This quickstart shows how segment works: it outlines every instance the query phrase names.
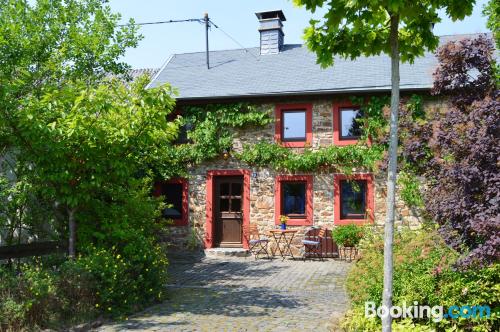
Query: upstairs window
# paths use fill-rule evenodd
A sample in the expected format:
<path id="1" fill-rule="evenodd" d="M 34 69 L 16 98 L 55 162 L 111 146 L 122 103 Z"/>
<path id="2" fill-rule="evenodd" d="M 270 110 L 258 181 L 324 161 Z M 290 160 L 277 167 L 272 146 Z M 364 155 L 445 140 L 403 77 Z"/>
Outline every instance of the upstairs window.
<path id="1" fill-rule="evenodd" d="M 177 138 L 174 142 L 174 144 L 185 144 L 192 143 L 192 142 L 188 137 L 188 132 L 192 130 L 193 129 L 193 125 L 189 123 L 185 124 L 184 124 L 179 127 L 178 137 Z"/>
<path id="2" fill-rule="evenodd" d="M 275 137 L 276 141 L 281 143 L 284 147 L 304 147 L 312 142 L 312 104 L 288 104 L 284 105 L 276 105 L 275 124 Z"/>
<path id="3" fill-rule="evenodd" d="M 361 111 L 359 109 L 349 108 L 342 108 L 339 110 L 340 124 L 340 140 L 355 140 L 359 139 L 362 134 L 361 124 L 359 121 L 363 116 Z"/>
<path id="4" fill-rule="evenodd" d="M 188 131 L 189 133 L 192 129 L 193 131 L 193 126 L 190 122 L 186 122 L 186 119 L 182 119 L 183 123 L 179 128 L 178 135 L 176 139 L 173 143 L 178 145 L 183 144 L 192 143 L 192 142 L 188 137 Z M 170 121 L 174 121 L 179 118 L 182 118 L 182 110 L 178 109 L 167 115 L 167 121 L 172 122 Z"/>
<path id="5" fill-rule="evenodd" d="M 282 112 L 282 142 L 293 141 L 306 141 L 306 110 L 288 110 Z"/>
<path id="6" fill-rule="evenodd" d="M 333 141 L 334 145 L 341 146 L 356 144 L 361 136 L 363 135 L 363 124 L 360 120 L 364 117 L 364 115 L 359 106 L 355 105 L 348 101 L 338 102 L 333 104 Z M 367 144 L 370 144 L 369 139 Z"/>

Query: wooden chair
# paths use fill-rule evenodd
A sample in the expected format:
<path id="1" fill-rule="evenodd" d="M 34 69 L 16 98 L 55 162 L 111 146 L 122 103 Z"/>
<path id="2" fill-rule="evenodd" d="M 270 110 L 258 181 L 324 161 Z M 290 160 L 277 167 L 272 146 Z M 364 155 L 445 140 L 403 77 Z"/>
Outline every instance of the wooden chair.
<path id="1" fill-rule="evenodd" d="M 322 249 L 322 242 L 326 232 L 326 228 L 321 228 L 316 235 L 309 234 L 316 229 L 312 228 L 307 230 L 305 234 L 304 239 L 302 242 L 304 246 L 304 253 L 303 257 L 304 261 L 307 257 L 317 257 L 323 260 Z"/>
<path id="2" fill-rule="evenodd" d="M 258 230 L 258 225 L 252 224 L 248 226 L 247 231 L 250 252 L 255 256 L 255 259 L 257 259 L 259 254 L 265 254 L 268 259 L 271 258 L 268 251 L 267 247 L 270 239 L 262 235 Z"/>

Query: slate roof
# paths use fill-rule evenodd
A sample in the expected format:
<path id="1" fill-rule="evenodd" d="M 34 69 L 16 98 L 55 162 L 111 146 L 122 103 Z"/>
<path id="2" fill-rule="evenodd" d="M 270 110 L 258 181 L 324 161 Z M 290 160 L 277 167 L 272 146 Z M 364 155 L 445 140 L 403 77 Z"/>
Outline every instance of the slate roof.
<path id="1" fill-rule="evenodd" d="M 337 58 L 333 67 L 322 69 L 316 62 L 316 55 L 301 45 L 285 45 L 282 53 L 270 55 L 259 55 L 259 48 L 227 50 L 210 52 L 211 68 L 207 70 L 205 52 L 175 54 L 170 58 L 153 79 L 149 86 L 153 87 L 168 82 L 179 91 L 178 100 L 211 99 L 272 96 L 279 95 L 299 95 L 370 91 L 390 91 L 390 58 L 385 55 L 369 57 L 361 57 L 353 61 Z M 428 52 L 422 57 L 415 60 L 414 64 L 401 64 L 400 69 L 400 90 L 410 90 L 429 89 L 432 84 L 432 74 L 438 64 L 434 54 Z M 473 37 L 478 35 L 451 35 L 440 37 L 441 44 L 447 41 Z"/>
<path id="2" fill-rule="evenodd" d="M 144 74 L 147 74 L 152 78 L 156 75 L 159 70 L 159 68 L 141 68 L 139 69 L 132 69 L 128 72 L 132 79 L 133 81 Z"/>

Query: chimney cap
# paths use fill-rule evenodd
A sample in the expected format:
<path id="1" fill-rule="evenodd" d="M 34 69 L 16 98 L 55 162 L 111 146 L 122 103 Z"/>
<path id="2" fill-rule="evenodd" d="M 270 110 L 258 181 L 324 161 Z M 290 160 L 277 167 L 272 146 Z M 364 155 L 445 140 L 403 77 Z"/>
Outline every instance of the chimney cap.
<path id="1" fill-rule="evenodd" d="M 282 21 L 286 21 L 286 19 L 282 10 L 269 10 L 271 11 L 256 12 L 255 14 L 259 20 L 270 19 L 274 19 L 278 18 Z"/>

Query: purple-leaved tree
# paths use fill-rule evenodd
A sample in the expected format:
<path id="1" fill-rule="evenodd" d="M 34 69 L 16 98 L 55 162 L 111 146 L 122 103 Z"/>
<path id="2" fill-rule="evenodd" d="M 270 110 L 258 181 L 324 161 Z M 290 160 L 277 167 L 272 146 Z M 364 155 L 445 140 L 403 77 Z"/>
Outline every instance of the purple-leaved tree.
<path id="1" fill-rule="evenodd" d="M 450 42 L 442 46 L 437 52 L 439 65 L 434 75 L 433 94 L 448 97 L 448 109 L 444 113 L 436 114 L 426 122 L 414 125 L 409 131 L 410 135 L 403 145 L 405 159 L 413 164 L 428 178 L 428 186 L 424 195 L 427 210 L 432 218 L 439 224 L 441 232 L 447 243 L 463 254 L 458 264 L 464 268 L 492 263 L 500 260 L 500 112 L 499 91 L 495 81 L 494 48 L 491 40 L 484 35 L 477 38 Z"/>

